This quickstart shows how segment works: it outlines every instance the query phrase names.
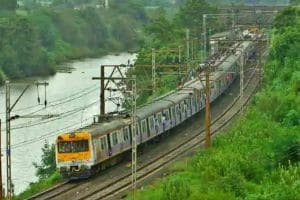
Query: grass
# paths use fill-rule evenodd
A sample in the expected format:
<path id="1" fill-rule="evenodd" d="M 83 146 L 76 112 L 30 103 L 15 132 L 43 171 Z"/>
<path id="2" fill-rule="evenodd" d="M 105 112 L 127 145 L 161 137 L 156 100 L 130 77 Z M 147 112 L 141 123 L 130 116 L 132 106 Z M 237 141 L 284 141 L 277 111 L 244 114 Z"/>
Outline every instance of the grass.
<path id="1" fill-rule="evenodd" d="M 57 184 L 62 181 L 62 178 L 58 172 L 56 172 L 48 178 L 43 180 L 41 180 L 35 183 L 31 183 L 26 190 L 13 198 L 14 199 L 18 200 L 22 200 L 30 197 L 33 195 L 43 191 Z"/>

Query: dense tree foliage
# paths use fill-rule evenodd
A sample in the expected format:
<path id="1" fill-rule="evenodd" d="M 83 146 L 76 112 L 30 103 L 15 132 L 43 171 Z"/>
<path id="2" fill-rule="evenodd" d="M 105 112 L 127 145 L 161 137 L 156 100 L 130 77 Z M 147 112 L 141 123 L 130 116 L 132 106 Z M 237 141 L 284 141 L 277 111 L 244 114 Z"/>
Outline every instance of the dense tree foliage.
<path id="1" fill-rule="evenodd" d="M 42 147 L 43 156 L 42 154 L 41 164 L 35 163 L 33 163 L 34 165 L 37 169 L 36 175 L 38 176 L 40 180 L 50 177 L 56 171 L 55 156 L 55 144 L 51 145 L 47 143 L 45 143 L 43 149 Z"/>
<path id="2" fill-rule="evenodd" d="M 17 0 L 0 0 L 0 11 L 6 10 L 7 11 L 15 11 L 17 7 Z"/>
<path id="3" fill-rule="evenodd" d="M 0 46 L 0 83 L 5 77 L 14 78 L 36 75 L 46 75 L 55 73 L 55 66 L 60 63 L 68 60 L 77 58 L 99 56 L 109 52 L 131 50 L 137 47 L 140 41 L 140 37 L 138 31 L 147 19 L 143 7 L 131 0 L 127 2 L 115 0 L 112 1 L 109 11 L 102 8 L 97 9 L 89 7 L 77 10 L 71 9 L 58 10 L 56 11 L 47 8 L 32 10 L 24 14 L 11 14 L 0 17 L 0 33 L 1 37 Z"/>

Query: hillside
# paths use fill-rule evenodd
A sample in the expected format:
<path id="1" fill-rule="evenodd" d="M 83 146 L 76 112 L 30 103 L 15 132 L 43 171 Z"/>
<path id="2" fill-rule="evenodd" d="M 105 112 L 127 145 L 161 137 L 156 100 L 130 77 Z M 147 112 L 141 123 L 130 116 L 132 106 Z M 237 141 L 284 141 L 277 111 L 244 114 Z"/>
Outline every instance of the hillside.
<path id="1" fill-rule="evenodd" d="M 263 200 L 300 200 L 300 91 L 300 25 L 299 8 L 288 8 L 276 17 L 269 57 L 265 69 L 263 88 L 255 97 L 251 105 L 244 116 L 236 120 L 232 126 L 223 134 L 214 139 L 212 148 L 208 150 L 201 150 L 187 162 L 183 161 L 173 165 L 170 170 L 172 174 L 139 191 L 136 198 L 145 200 L 158 199 L 166 200 L 197 199 L 220 200 L 226 199 Z"/>

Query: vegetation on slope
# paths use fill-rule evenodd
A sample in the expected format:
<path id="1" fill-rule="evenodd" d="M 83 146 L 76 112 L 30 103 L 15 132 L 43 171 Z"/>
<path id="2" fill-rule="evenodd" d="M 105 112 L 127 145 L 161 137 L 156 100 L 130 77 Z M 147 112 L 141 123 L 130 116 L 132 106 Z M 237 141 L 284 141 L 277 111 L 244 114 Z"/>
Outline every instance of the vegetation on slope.
<path id="1" fill-rule="evenodd" d="M 264 87 L 256 96 L 252 104 L 245 115 L 235 121 L 234 125 L 223 135 L 219 136 L 214 140 L 212 149 L 206 150 L 201 150 L 192 158 L 185 162 L 175 164 L 173 168 L 173 174 L 138 192 L 137 199 L 161 199 L 165 200 L 188 199 L 207 199 L 216 200 L 220 199 L 273 200 L 287 199 L 292 200 L 300 199 L 300 94 L 300 26 L 299 9 L 290 8 L 277 15 L 269 58 L 265 68 Z"/>

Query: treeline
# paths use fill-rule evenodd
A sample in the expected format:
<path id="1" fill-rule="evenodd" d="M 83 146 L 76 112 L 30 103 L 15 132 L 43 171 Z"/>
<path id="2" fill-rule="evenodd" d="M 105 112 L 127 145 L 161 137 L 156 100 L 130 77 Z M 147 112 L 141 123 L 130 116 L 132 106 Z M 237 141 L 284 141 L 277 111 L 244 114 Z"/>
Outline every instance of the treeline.
<path id="1" fill-rule="evenodd" d="M 244 116 L 237 119 L 227 131 L 213 140 L 213 147 L 208 150 L 200 150 L 198 154 L 187 161 L 177 163 L 170 169 L 173 174 L 149 187 L 144 189 L 138 193 L 137 198 L 145 200 L 150 199 L 173 200 L 188 199 L 186 200 L 203 199 L 220 200 L 224 199 L 265 200 L 296 200 L 300 199 L 300 98 L 300 8 L 288 8 L 278 15 L 275 21 L 269 57 L 266 64 L 262 90 L 255 97 L 250 107 Z"/>
<path id="2" fill-rule="evenodd" d="M 111 8 L 107 10 L 103 8 L 87 8 L 78 10 L 68 9 L 54 11 L 53 9 L 46 8 L 27 11 L 8 12 L 3 13 L 0 17 L 0 33 L 1 37 L 0 46 L 0 83 L 6 78 L 18 78 L 35 75 L 46 75 L 55 73 L 57 64 L 72 59 L 87 57 L 99 56 L 110 52 L 114 52 L 132 50 L 136 48 L 141 39 L 139 31 L 143 23 L 147 22 L 147 17 L 142 6 L 134 1 L 121 1 L 115 0 L 110 4 Z"/>
<path id="3" fill-rule="evenodd" d="M 190 67 L 196 66 L 191 61 L 191 56 L 188 61 L 186 51 L 187 53 L 186 42 L 186 30 L 190 29 L 190 37 L 193 41 L 193 51 L 195 55 L 194 59 L 198 59 L 196 63 L 199 63 L 201 51 L 200 41 L 202 32 L 202 28 L 203 14 L 219 12 L 217 6 L 209 3 L 205 0 L 186 0 L 184 4 L 179 9 L 172 18 L 169 18 L 167 11 L 163 8 L 159 8 L 154 10 L 149 21 L 144 28 L 144 34 L 145 38 L 138 55 L 136 63 L 137 65 L 152 64 L 152 49 L 156 49 L 156 65 L 163 64 L 182 64 L 181 69 L 177 68 L 170 69 L 157 67 L 157 87 L 155 93 L 150 90 L 142 90 L 139 95 L 138 104 L 143 104 L 150 101 L 154 98 L 166 93 L 175 88 L 180 84 L 187 75 L 184 66 L 188 62 Z M 134 72 L 137 76 L 138 87 L 147 88 L 152 88 L 152 84 L 151 67 L 141 67 L 137 66 Z M 224 18 L 222 21 L 214 21 L 210 22 L 211 27 L 218 27 L 211 31 L 211 33 L 216 32 L 223 31 L 227 24 L 231 22 Z M 179 54 L 179 45 L 180 47 L 180 57 Z M 173 52 L 169 50 L 173 48 Z M 192 52 L 191 47 L 190 52 Z"/>

